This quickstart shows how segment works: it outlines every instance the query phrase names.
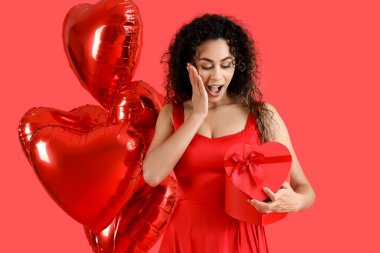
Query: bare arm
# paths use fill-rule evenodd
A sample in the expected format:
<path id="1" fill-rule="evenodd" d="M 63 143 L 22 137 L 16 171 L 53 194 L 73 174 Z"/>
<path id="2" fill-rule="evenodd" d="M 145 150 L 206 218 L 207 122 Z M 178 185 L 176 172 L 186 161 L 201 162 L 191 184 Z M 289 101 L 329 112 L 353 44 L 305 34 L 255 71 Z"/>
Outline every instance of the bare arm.
<path id="1" fill-rule="evenodd" d="M 201 78 L 198 74 L 194 66 L 190 65 L 188 66 L 189 76 L 192 87 L 192 112 L 183 124 L 179 128 L 173 135 L 173 130 L 171 117 L 173 110 L 173 106 L 170 104 L 164 106 L 161 111 L 157 119 L 154 137 L 143 162 L 143 176 L 146 182 L 153 187 L 157 185 L 167 177 L 173 169 L 180 158 L 183 154 L 206 117 L 208 112 L 208 96 Z"/>
<path id="2" fill-rule="evenodd" d="M 154 137 L 143 162 L 143 175 L 146 182 L 153 187 L 157 185 L 167 177 L 183 154 L 201 125 L 204 119 L 202 115 L 192 114 L 179 128 L 173 135 L 173 130 L 171 117 L 173 108 L 172 104 L 167 104 L 162 109 L 157 119 L 155 133 Z"/>
<path id="3" fill-rule="evenodd" d="M 277 193 L 272 192 L 270 188 L 264 188 L 265 193 L 271 198 L 272 202 L 268 203 L 262 202 L 257 200 L 252 203 L 259 211 L 264 213 L 279 212 L 301 211 L 311 207 L 315 200 L 315 193 L 311 186 L 302 169 L 292 146 L 288 131 L 285 124 L 276 109 L 271 104 L 266 104 L 266 107 L 274 113 L 273 118 L 267 122 L 269 127 L 270 132 L 269 141 L 279 142 L 285 145 L 289 150 L 292 156 L 292 165 L 290 173 L 290 186 L 286 181 L 283 185 L 284 188 L 277 191 Z"/>

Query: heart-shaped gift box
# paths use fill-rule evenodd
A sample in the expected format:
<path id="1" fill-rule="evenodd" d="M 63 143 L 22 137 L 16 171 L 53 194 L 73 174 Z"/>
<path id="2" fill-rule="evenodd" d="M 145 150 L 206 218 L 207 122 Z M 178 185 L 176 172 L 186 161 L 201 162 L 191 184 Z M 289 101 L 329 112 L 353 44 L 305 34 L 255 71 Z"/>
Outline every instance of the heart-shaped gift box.
<path id="1" fill-rule="evenodd" d="M 263 190 L 263 187 L 268 187 L 275 192 L 280 189 L 284 181 L 290 181 L 290 172 L 292 160 L 290 152 L 283 144 L 276 142 L 268 142 L 259 146 L 255 146 L 245 143 L 239 143 L 231 147 L 226 153 L 224 159 L 224 164 L 226 172 L 225 211 L 231 216 L 242 221 L 259 225 L 266 225 L 279 220 L 285 217 L 287 213 L 277 213 L 263 214 L 257 211 L 247 200 L 253 198 L 264 202 L 268 197 Z"/>

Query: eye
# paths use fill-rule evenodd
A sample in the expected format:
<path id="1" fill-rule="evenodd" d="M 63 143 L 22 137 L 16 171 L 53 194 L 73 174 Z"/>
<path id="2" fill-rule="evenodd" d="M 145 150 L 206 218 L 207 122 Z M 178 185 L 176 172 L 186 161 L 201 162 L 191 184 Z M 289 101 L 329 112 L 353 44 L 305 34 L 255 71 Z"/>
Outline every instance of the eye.
<path id="1" fill-rule="evenodd" d="M 231 64 L 227 65 L 223 65 L 222 68 L 230 68 L 231 66 Z"/>
<path id="2" fill-rule="evenodd" d="M 213 67 L 209 66 L 201 66 L 202 69 L 207 70 L 211 69 Z"/>

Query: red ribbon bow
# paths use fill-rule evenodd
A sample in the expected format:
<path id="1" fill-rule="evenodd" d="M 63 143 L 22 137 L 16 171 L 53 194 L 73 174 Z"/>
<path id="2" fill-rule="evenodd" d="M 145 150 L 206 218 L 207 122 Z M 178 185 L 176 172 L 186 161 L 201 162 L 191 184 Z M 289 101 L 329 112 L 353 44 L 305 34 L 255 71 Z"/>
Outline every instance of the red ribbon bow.
<path id="1" fill-rule="evenodd" d="M 252 151 L 249 156 L 245 159 L 240 155 L 236 153 L 232 154 L 230 159 L 229 161 L 233 164 L 227 164 L 232 166 L 237 169 L 239 175 L 245 173 L 247 169 L 250 173 L 248 173 L 249 176 L 251 181 L 258 185 L 263 181 L 264 173 L 263 169 L 259 164 L 263 162 L 264 160 L 264 155 L 261 153 L 256 151 Z"/>

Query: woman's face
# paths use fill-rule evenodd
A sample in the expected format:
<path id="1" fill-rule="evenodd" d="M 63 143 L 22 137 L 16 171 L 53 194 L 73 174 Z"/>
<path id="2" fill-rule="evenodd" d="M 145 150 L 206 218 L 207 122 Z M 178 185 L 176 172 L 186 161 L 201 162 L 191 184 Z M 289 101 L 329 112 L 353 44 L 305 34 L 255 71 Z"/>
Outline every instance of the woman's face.
<path id="1" fill-rule="evenodd" d="M 233 76 L 235 70 L 234 59 L 230 52 L 229 47 L 225 39 L 218 39 L 216 40 L 208 40 L 202 43 L 197 49 L 197 54 L 196 63 L 199 75 L 200 75 L 207 91 L 210 102 L 220 101 L 226 92 L 229 84 Z"/>

